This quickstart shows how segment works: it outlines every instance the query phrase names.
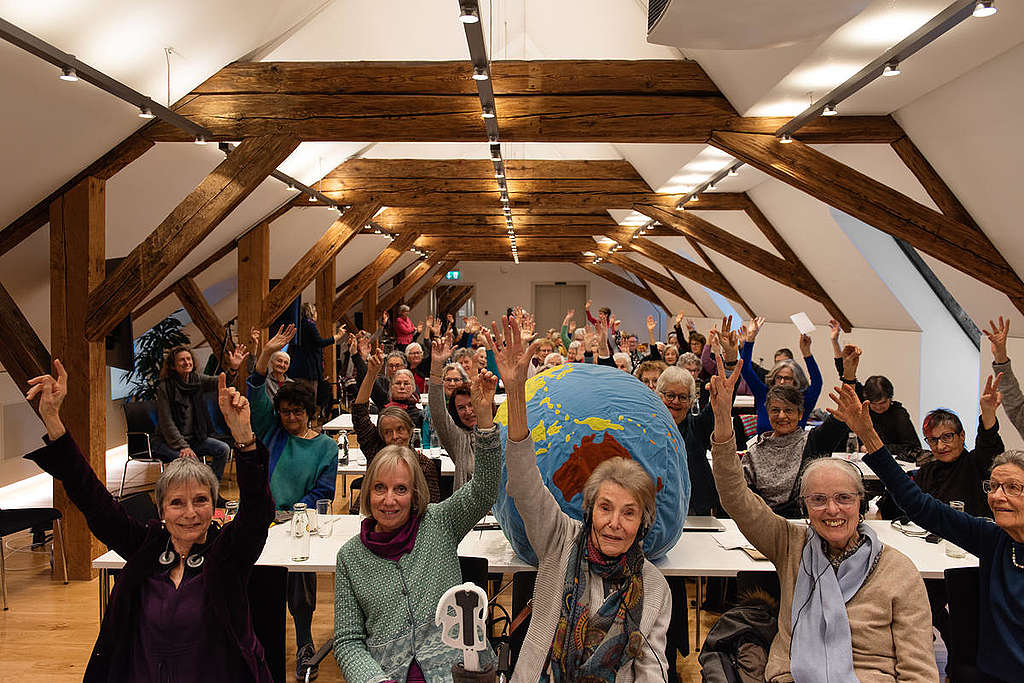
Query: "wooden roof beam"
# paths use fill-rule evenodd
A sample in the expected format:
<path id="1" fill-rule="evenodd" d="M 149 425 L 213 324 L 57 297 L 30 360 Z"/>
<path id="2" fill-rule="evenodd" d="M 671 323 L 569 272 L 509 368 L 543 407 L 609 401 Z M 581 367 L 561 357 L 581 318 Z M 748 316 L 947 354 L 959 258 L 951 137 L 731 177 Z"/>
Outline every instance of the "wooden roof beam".
<path id="1" fill-rule="evenodd" d="M 434 272 L 426 280 L 419 290 L 408 299 L 407 303 L 411 308 L 416 306 L 444 276 L 447 272 L 454 268 L 458 261 L 449 257 L 447 261 L 442 262 Z"/>
<path id="2" fill-rule="evenodd" d="M 86 323 L 86 338 L 93 341 L 101 339 L 113 329 L 115 325 L 143 301 L 147 294 L 162 280 L 246 197 L 298 146 L 298 140 L 287 136 L 269 136 L 245 140 L 202 181 L 141 244 L 137 246 L 89 296 L 89 312 Z"/>
<path id="3" fill-rule="evenodd" d="M 6 288 L 0 282 L 0 323 L 5 331 L 5 341 L 0 346 L 0 363 L 23 394 L 30 388 L 28 382 L 31 378 L 51 372 L 51 361 L 50 354 Z"/>
<path id="4" fill-rule="evenodd" d="M 661 302 L 646 288 L 597 265 L 587 262 L 577 263 L 577 265 L 587 271 L 604 279 L 629 292 L 658 306 L 662 306 Z"/>
<path id="5" fill-rule="evenodd" d="M 715 132 L 711 144 L 764 172 L 884 232 L 904 240 L 916 248 L 1009 296 L 1012 300 L 1024 297 L 1024 283 L 985 235 L 958 221 L 921 204 L 877 181 L 797 141 L 783 145 L 772 136 Z"/>
<path id="6" fill-rule="evenodd" d="M 692 238 L 687 237 L 687 241 L 697 254 L 704 262 L 707 268 L 720 276 L 728 283 L 728 281 L 704 250 L 702 246 Z M 750 319 L 757 317 L 751 308 L 730 283 L 729 285 L 737 295 L 733 300 L 742 307 Z"/>
<path id="7" fill-rule="evenodd" d="M 223 357 L 225 342 L 229 350 L 234 348 L 234 341 L 225 334 L 225 327 L 192 278 L 188 277 L 183 277 L 175 283 L 174 291 L 191 319 L 212 349 L 215 358 L 219 359 Z"/>
<path id="8" fill-rule="evenodd" d="M 337 320 L 359 301 L 372 287 L 375 294 L 378 286 L 378 281 L 403 253 L 412 247 L 418 236 L 416 233 L 408 233 L 398 237 L 379 254 L 374 261 L 361 270 L 341 291 L 335 299 L 333 320 Z"/>
<path id="9" fill-rule="evenodd" d="M 353 205 L 330 226 L 318 240 L 299 260 L 269 293 L 265 300 L 261 317 L 261 328 L 266 328 L 294 301 L 328 263 L 332 263 L 337 255 L 363 227 L 379 209 L 381 205 L 374 203 Z"/>
<path id="10" fill-rule="evenodd" d="M 425 259 L 416 264 L 406 276 L 380 299 L 378 307 L 382 310 L 390 310 L 421 280 L 426 276 L 428 272 L 444 258 L 447 253 L 447 250 L 437 250 Z"/>

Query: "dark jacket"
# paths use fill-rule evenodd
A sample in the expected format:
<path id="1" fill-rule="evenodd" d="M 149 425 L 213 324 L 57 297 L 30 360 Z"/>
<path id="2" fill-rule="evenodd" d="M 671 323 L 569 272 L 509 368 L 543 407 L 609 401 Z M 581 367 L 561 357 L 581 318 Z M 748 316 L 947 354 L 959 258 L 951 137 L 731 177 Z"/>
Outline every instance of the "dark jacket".
<path id="1" fill-rule="evenodd" d="M 721 515 L 722 510 L 710 463 L 707 456 L 714 427 L 714 414 L 709 402 L 695 416 L 691 411 L 677 425 L 686 449 L 688 470 L 691 489 L 688 514 L 702 516 Z M 737 450 L 745 450 L 746 440 L 741 421 L 738 416 L 733 416 L 733 424 L 737 442 Z"/>
<path id="2" fill-rule="evenodd" d="M 321 337 L 316 322 L 309 318 L 303 318 L 295 342 L 288 347 L 291 362 L 288 373 L 292 378 L 306 379 L 315 381 L 321 379 L 324 373 L 323 349 L 334 344 L 334 336 Z"/>
<path id="3" fill-rule="evenodd" d="M 989 429 L 984 429 L 979 420 L 975 450 L 969 451 L 965 450 L 956 461 L 949 463 L 934 460 L 923 465 L 914 478 L 920 489 L 947 504 L 951 499 L 965 502 L 965 511 L 971 515 L 981 517 L 990 517 L 992 513 L 988 505 L 987 495 L 983 492 L 981 482 L 988 479 L 994 458 L 1005 450 L 998 429 L 998 421 Z"/>
<path id="4" fill-rule="evenodd" d="M 126 668 L 132 660 L 131 649 L 139 624 L 138 605 L 141 587 L 149 576 L 162 569 L 157 557 L 166 549 L 170 536 L 157 519 L 145 524 L 132 519 L 98 479 L 68 433 L 54 441 L 44 439 L 47 445 L 25 456 L 61 482 L 72 502 L 82 511 L 93 534 L 127 561 L 115 585 L 83 681 L 122 681 L 128 677 Z M 202 623 L 196 625 L 205 633 L 224 634 L 236 648 L 248 681 L 269 682 L 271 677 L 262 646 L 254 634 L 248 603 L 247 586 L 252 568 L 264 548 L 270 523 L 274 520 L 274 507 L 268 484 L 268 452 L 261 443 L 255 452 L 238 452 L 239 511 L 233 522 L 222 528 L 210 525 L 202 569 L 207 592 Z"/>

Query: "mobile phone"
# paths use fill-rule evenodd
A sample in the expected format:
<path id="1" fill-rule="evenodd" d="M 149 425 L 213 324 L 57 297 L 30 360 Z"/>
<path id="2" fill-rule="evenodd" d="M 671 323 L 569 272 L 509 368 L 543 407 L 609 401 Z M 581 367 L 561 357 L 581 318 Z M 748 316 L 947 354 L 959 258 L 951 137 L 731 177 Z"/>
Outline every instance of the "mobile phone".
<path id="1" fill-rule="evenodd" d="M 925 538 L 926 542 L 935 544 L 943 540 L 939 536 L 933 533 L 929 533 Z"/>

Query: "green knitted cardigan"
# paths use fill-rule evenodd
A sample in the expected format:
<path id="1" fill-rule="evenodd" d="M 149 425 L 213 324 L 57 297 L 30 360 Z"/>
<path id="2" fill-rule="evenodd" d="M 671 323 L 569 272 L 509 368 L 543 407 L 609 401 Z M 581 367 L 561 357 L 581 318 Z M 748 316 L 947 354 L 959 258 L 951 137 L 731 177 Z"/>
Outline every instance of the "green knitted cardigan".
<path id="1" fill-rule="evenodd" d="M 500 433 L 495 429 L 476 432 L 474 477 L 444 502 L 429 504 L 422 517 L 413 550 L 396 561 L 385 560 L 370 552 L 357 536 L 345 543 L 338 552 L 336 573 L 334 654 L 347 683 L 374 683 L 387 680 L 404 681 L 413 658 L 417 661 L 428 683 L 451 680 L 451 665 L 462 660 L 461 653 L 442 644 L 440 629 L 433 624 L 436 607 L 445 590 L 462 582 L 457 552 L 459 542 L 491 508 L 497 498 L 501 457 Z M 481 664 L 492 660 L 490 651 L 481 654 Z"/>

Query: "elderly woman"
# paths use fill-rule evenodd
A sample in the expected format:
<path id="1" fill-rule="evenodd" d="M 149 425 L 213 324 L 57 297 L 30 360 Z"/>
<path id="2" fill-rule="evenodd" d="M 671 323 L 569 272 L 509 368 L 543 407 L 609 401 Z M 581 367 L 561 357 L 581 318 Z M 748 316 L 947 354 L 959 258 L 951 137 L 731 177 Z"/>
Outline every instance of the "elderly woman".
<path id="1" fill-rule="evenodd" d="M 980 595 L 977 667 L 982 675 L 976 680 L 1017 681 L 1024 670 L 1024 452 L 1010 450 L 995 458 L 989 477 L 982 485 L 994 522 L 957 511 L 921 490 L 899 467 L 873 428 L 868 405 L 859 401 L 851 387 L 844 386 L 830 397 L 838 404 L 834 414 L 846 421 L 862 441 L 868 452 L 863 460 L 878 476 L 900 507 L 920 526 L 956 544 L 979 558 Z"/>
<path id="2" fill-rule="evenodd" d="M 278 350 L 273 352 L 269 357 L 265 382 L 264 381 L 265 392 L 270 400 L 273 401 L 279 389 L 286 383 L 294 381 L 285 375 L 289 368 L 291 360 L 289 354 L 282 350 Z"/>
<path id="3" fill-rule="evenodd" d="M 188 346 L 177 346 L 169 352 L 162 367 L 156 400 L 157 404 L 158 426 L 152 445 L 153 455 L 167 463 L 179 457 L 211 457 L 213 470 L 220 481 L 230 449 L 227 444 L 211 436 L 214 430 L 207 407 L 204 394 L 216 390 L 218 377 L 197 372 L 193 352 Z M 227 354 L 229 380 L 233 381 L 238 368 L 247 354 L 244 345 L 240 345 Z"/>
<path id="4" fill-rule="evenodd" d="M 680 357 L 678 347 L 674 344 L 670 343 L 665 345 L 665 347 L 661 355 L 665 363 L 669 366 L 678 364 Z"/>
<path id="5" fill-rule="evenodd" d="M 658 380 L 662 373 L 666 370 L 666 366 L 664 362 L 657 360 L 646 360 L 641 362 L 633 372 L 634 376 L 640 380 L 653 391 L 655 391 Z"/>
<path id="6" fill-rule="evenodd" d="M 441 374 L 446 362 L 452 353 L 450 337 L 446 336 L 433 341 L 431 356 L 432 360 L 430 383 L 428 390 L 431 427 L 437 434 L 441 444 L 455 463 L 454 488 L 458 489 L 473 476 L 473 456 L 475 452 L 477 432 L 473 428 L 478 424 L 472 402 L 470 392 L 466 386 L 457 386 L 446 400 L 445 395 L 446 385 L 442 387 Z M 460 365 L 449 365 L 448 368 L 456 367 L 462 369 Z"/>
<path id="7" fill-rule="evenodd" d="M 249 378 L 247 394 L 251 405 L 253 429 L 269 450 L 269 484 L 277 509 L 290 510 L 297 503 L 303 503 L 310 509 L 316 509 L 317 500 L 334 498 L 338 464 L 338 447 L 332 439 L 311 429 L 310 421 L 316 410 L 315 397 L 306 386 L 293 382 L 281 386 L 272 401 L 263 387 L 268 381 L 267 371 L 272 359 L 294 338 L 296 331 L 293 325 L 281 329 L 264 346 Z M 297 653 L 297 678 L 304 678 L 308 666 L 307 662 L 315 653 L 311 630 L 312 617 L 316 607 L 316 574 L 311 572 L 289 572 L 287 582 L 288 607 L 295 625 Z"/>
<path id="8" fill-rule="evenodd" d="M 656 514 L 654 481 L 639 464 L 616 456 L 600 464 L 589 477 L 583 489 L 584 523 L 570 518 L 560 508 L 541 478 L 527 424 L 525 383 L 533 348 L 525 350 L 517 323 L 505 320 L 505 342 L 495 354 L 508 396 L 507 490 L 522 518 L 528 538 L 540 561 L 532 604 L 532 618 L 514 671 L 512 682 L 608 680 L 623 681 L 665 681 L 666 670 L 663 659 L 672 601 L 665 577 L 643 556 L 642 541 Z"/>
<path id="9" fill-rule="evenodd" d="M 747 489 L 736 452 L 731 416 L 734 387 L 741 373 L 734 370 L 728 377 L 720 360 L 718 374 L 711 380 L 711 401 L 716 419 L 712 443 L 713 469 L 722 504 L 745 537 L 775 565 L 781 588 L 777 634 L 771 645 L 763 680 L 808 683 L 831 681 L 936 681 L 938 676 L 935 664 L 927 598 L 924 585 L 914 564 L 898 551 L 881 543 L 863 517 L 866 506 L 862 477 L 852 464 L 834 458 L 819 459 L 807 467 L 798 487 L 809 525 L 795 524 L 773 513 L 762 499 Z"/>
<path id="10" fill-rule="evenodd" d="M 84 676 L 84 681 L 272 681 L 262 647 L 253 631 L 246 589 L 253 565 L 262 551 L 275 510 L 267 482 L 268 452 L 250 429 L 248 401 L 232 388 L 226 388 L 224 375 L 219 376 L 219 403 L 236 445 L 241 508 L 232 522 L 222 527 L 212 523 L 218 483 L 211 469 L 193 457 L 181 457 L 167 466 L 156 484 L 155 498 L 161 519 L 144 524 L 129 517 L 90 468 L 61 421 L 59 411 L 67 392 L 67 374 L 59 360 L 54 361 L 55 378 L 48 374 L 29 380 L 28 400 L 39 399 L 39 412 L 47 431 L 46 446 L 26 456 L 60 481 L 72 502 L 81 510 L 95 537 L 125 558 L 125 565 L 114 589 Z"/>
<path id="11" fill-rule="evenodd" d="M 764 317 L 751 320 L 749 328 L 741 327 L 741 334 L 746 336 L 740 355 L 743 360 L 743 378 L 754 397 L 757 410 L 757 433 L 760 434 L 771 429 L 766 402 L 766 395 L 769 387 L 780 385 L 794 386 L 802 393 L 804 402 L 802 408 L 799 426 L 803 427 L 816 404 L 821 391 L 822 379 L 817 363 L 811 353 L 811 338 L 805 334 L 800 336 L 800 348 L 810 376 L 810 382 L 800 366 L 790 359 L 778 360 L 763 382 L 753 369 L 752 360 L 754 340 L 764 323 Z"/>
<path id="12" fill-rule="evenodd" d="M 469 375 L 461 364 L 456 362 L 448 362 L 444 367 L 442 378 L 445 400 L 449 399 L 457 388 L 464 386 L 468 387 L 470 383 Z"/>
<path id="13" fill-rule="evenodd" d="M 393 326 L 396 344 L 396 348 L 403 351 L 411 343 L 416 332 L 416 326 L 412 321 L 409 316 L 410 309 L 408 305 L 402 304 L 397 308 L 397 314 L 394 319 Z"/>
<path id="14" fill-rule="evenodd" d="M 383 367 L 384 359 L 383 353 L 379 349 L 367 359 L 367 370 L 352 406 L 353 425 L 359 446 L 368 464 L 372 462 L 377 453 L 386 446 L 394 445 L 409 446 L 413 431 L 416 427 L 410 415 L 404 408 L 396 406 L 385 407 L 380 411 L 376 426 L 372 422 L 369 412 L 369 400 L 374 380 Z M 439 502 L 441 498 L 439 476 L 435 463 L 421 453 L 415 456 L 427 483 L 430 502 Z M 350 505 L 354 506 L 357 501 L 351 501 Z"/>
<path id="15" fill-rule="evenodd" d="M 389 446 L 380 451 L 369 465 L 359 511 L 365 516 L 359 536 L 346 542 L 337 554 L 334 653 L 347 683 L 368 683 L 382 681 L 450 681 L 452 663 L 461 662 L 461 653 L 442 644 L 440 629 L 433 624 L 436 606 L 445 591 L 462 582 L 457 554 L 458 543 L 488 511 L 497 498 L 501 457 L 500 435 L 492 420 L 491 406 L 497 379 L 485 370 L 473 381 L 473 401 L 479 428 L 475 444 L 475 477 L 442 503 L 429 503 L 428 489 L 414 453 L 405 446 Z"/>
<path id="16" fill-rule="evenodd" d="M 426 393 L 427 389 L 426 379 L 429 375 L 430 365 L 430 360 L 424 356 L 424 350 L 421 344 L 417 342 L 413 342 L 406 346 L 405 351 L 406 360 L 408 364 L 408 368 L 413 374 L 416 385 L 416 390 L 417 394 L 421 394 Z"/>

